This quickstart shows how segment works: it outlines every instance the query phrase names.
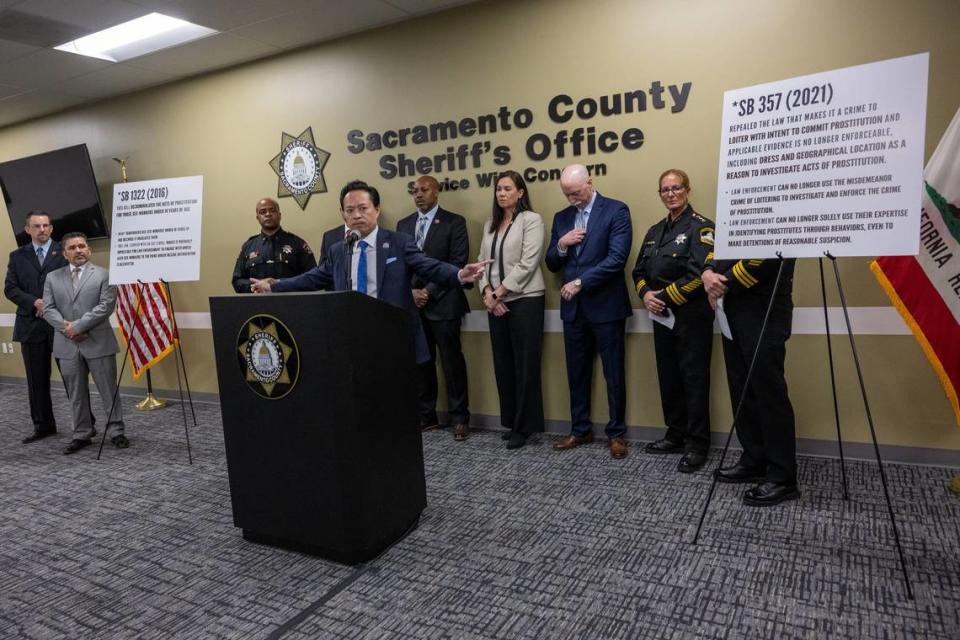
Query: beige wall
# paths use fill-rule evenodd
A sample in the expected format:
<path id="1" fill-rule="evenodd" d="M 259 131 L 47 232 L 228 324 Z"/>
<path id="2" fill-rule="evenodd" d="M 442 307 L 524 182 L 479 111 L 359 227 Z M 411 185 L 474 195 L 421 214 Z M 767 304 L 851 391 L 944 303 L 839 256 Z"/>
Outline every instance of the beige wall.
<path id="1" fill-rule="evenodd" d="M 377 175 L 380 152 L 348 153 L 345 132 L 355 128 L 370 132 L 494 112 L 502 105 L 534 111 L 531 128 L 453 142 L 484 140 L 511 146 L 514 169 L 563 167 L 572 157 L 535 163 L 525 157 L 523 146 L 530 133 L 593 125 L 600 131 L 640 127 L 647 138 L 642 148 L 578 159 L 607 164 L 608 176 L 598 179 L 599 189 L 631 204 L 635 234 L 640 235 L 664 213 L 654 190 L 656 177 L 664 167 L 681 166 L 692 175 L 694 207 L 709 217 L 714 213 L 722 92 L 728 89 L 925 51 L 931 52 L 926 153 L 928 158 L 960 102 L 955 66 L 960 58 L 960 5 L 954 0 L 850 0 L 608 1 L 527 0 L 514 2 L 485 2 L 173 85 L 123 97 L 0 130 L 0 159 L 14 158 L 86 141 L 109 209 L 111 184 L 119 178 L 112 156 L 127 156 L 131 180 L 199 174 L 205 176 L 201 282 L 174 285 L 177 312 L 207 312 L 207 296 L 231 293 L 230 275 L 238 247 L 257 230 L 252 207 L 258 197 L 276 192 L 277 180 L 267 163 L 279 150 L 281 131 L 295 135 L 311 125 L 318 145 L 333 154 L 324 173 L 332 191 L 312 197 L 305 213 L 290 199 L 283 199 L 284 226 L 318 245 L 322 232 L 338 222 L 336 191 L 347 180 L 362 176 L 380 188 L 384 198 L 384 224 L 390 227 L 412 209 L 405 179 L 384 180 Z M 892 444 L 960 449 L 960 437 L 942 390 L 914 340 L 908 336 L 864 336 L 858 340 L 881 441 Z M 787 367 L 801 437 L 832 438 L 833 420 L 823 336 L 799 335 L 789 342 Z M 547 119 L 547 100 L 561 91 L 577 98 L 648 88 L 653 81 L 693 85 L 685 110 L 675 115 L 664 109 L 556 125 Z M 629 424 L 662 425 L 650 334 L 628 335 Z M 488 341 L 484 333 L 469 333 L 464 338 L 471 371 L 471 405 L 476 414 L 498 414 Z M 551 333 L 546 339 L 544 383 L 548 418 L 562 420 L 568 416 L 561 336 Z M 472 252 L 477 251 L 480 225 L 489 212 L 491 193 L 477 187 L 473 170 L 436 175 L 471 179 L 470 189 L 443 195 L 444 205 L 469 217 Z M 835 343 L 840 358 L 841 406 L 851 441 L 869 438 L 845 339 Z M 194 390 L 217 391 L 209 331 L 184 330 L 184 347 Z M 862 258 L 840 261 L 850 306 L 889 306 Z M 803 308 L 821 304 L 816 263 L 806 260 L 798 266 L 794 303 Z M 731 421 L 719 343 L 714 350 L 714 429 L 724 429 Z M 529 184 L 534 206 L 547 220 L 565 204 L 555 182 Z M 174 364 L 166 361 L 156 369 L 156 386 L 175 389 Z M 415 157 L 444 151 L 447 142 L 394 149 Z M 1 375 L 22 376 L 20 357 L 0 354 Z M 0 251 L 14 249 L 13 234 L 0 224 Z M 108 242 L 94 242 L 96 262 L 108 264 Z M 602 386 L 595 393 L 598 422 L 606 418 Z M 557 280 L 552 275 L 548 309 L 558 309 Z M 1 328 L 0 341 L 9 342 L 11 329 Z M 3 300 L 0 313 L 11 313 L 14 307 Z M 487 158 L 481 171 L 498 169 Z"/>

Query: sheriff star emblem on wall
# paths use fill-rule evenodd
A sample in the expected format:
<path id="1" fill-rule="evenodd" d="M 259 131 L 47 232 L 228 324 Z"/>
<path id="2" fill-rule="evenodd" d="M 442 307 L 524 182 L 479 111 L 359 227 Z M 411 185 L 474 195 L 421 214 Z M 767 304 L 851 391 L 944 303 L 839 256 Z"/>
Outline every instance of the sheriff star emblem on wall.
<path id="1" fill-rule="evenodd" d="M 293 197 L 303 211 L 313 193 L 326 193 L 327 188 L 323 174 L 323 169 L 331 154 L 315 146 L 311 127 L 307 127 L 300 135 L 295 137 L 285 132 L 282 133 L 281 150 L 269 163 L 279 178 L 278 189 L 278 197 Z"/>

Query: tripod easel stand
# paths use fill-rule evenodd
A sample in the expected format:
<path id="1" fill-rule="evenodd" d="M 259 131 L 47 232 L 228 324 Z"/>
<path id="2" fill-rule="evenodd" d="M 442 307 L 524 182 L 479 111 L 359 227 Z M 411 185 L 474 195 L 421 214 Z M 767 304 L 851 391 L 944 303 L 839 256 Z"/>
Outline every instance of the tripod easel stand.
<path id="1" fill-rule="evenodd" d="M 906 592 L 909 600 L 914 598 L 887 482 L 854 337 L 836 259 L 829 251 L 823 254 L 832 262 L 848 335 L 878 467 Z M 757 357 L 761 346 L 780 281 L 783 269 L 783 256 L 778 251 L 777 256 L 780 261 L 775 282 L 747 374 L 743 391 L 735 409 L 734 418 L 723 449 L 717 469 L 723 467 L 729 447 L 750 383 Z M 832 345 L 831 346 L 825 282 L 822 258 L 818 258 L 819 262 L 829 364 L 841 469 L 843 500 L 849 500 L 842 444 Z M 700 517 L 694 537 L 690 544 L 697 544 L 704 521 L 718 481 L 718 476 L 714 474 Z"/>

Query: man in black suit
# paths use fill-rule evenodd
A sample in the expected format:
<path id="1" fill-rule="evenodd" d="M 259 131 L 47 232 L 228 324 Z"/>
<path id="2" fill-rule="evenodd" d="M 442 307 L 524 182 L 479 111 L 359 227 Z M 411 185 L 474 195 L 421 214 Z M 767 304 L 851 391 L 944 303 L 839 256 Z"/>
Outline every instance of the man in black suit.
<path id="1" fill-rule="evenodd" d="M 50 391 L 51 364 L 54 330 L 43 318 L 43 288 L 47 274 L 66 265 L 60 243 L 51 239 L 53 228 L 48 214 L 41 211 L 33 211 L 26 216 L 25 229 L 32 241 L 10 253 L 5 281 L 4 296 L 17 305 L 13 336 L 13 341 L 20 342 L 27 382 L 33 433 L 23 439 L 24 445 L 56 433 L 57 427 L 53 412 Z"/>
<path id="2" fill-rule="evenodd" d="M 470 310 L 462 287 L 447 287 L 427 281 L 415 273 L 411 283 L 414 301 L 419 310 L 430 353 L 430 361 L 419 365 L 420 405 L 421 428 L 427 430 L 438 426 L 436 407 L 438 393 L 436 355 L 439 350 L 446 385 L 448 417 L 454 426 L 454 438 L 460 442 L 469 436 L 469 419 L 466 365 L 462 351 L 460 336 L 462 317 Z M 413 236 L 418 246 L 427 256 L 462 268 L 467 263 L 469 250 L 468 234 L 464 217 L 441 208 L 438 202 L 440 186 L 437 180 L 431 176 L 424 176 L 415 181 L 413 195 L 417 211 L 399 221 L 397 231 Z"/>

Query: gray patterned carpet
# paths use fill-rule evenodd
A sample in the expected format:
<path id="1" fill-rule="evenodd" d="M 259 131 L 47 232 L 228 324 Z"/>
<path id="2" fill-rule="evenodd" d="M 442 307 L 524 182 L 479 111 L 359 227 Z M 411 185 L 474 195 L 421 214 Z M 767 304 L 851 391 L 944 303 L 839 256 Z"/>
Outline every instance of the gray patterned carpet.
<path id="1" fill-rule="evenodd" d="M 108 446 L 99 462 L 90 448 L 70 457 L 61 455 L 69 419 L 62 390 L 55 391 L 61 435 L 25 447 L 18 442 L 26 431 L 24 387 L 0 383 L 0 432 L 8 444 L 0 453 L 0 638 L 191 638 L 380 639 L 859 638 L 960 638 L 960 500 L 946 486 L 955 469 L 898 465 L 887 466 L 916 601 L 907 601 L 875 464 L 848 463 L 852 500 L 844 503 L 839 492 L 839 463 L 807 457 L 800 464 L 803 499 L 762 511 L 741 506 L 739 487 L 720 485 L 698 546 L 689 545 L 709 482 L 706 472 L 687 476 L 673 472 L 676 457 L 642 455 L 635 446 L 625 461 L 612 461 L 601 442 L 571 452 L 555 453 L 548 437 L 517 452 L 506 452 L 497 432 L 480 432 L 465 443 L 454 443 L 449 433 L 438 431 L 424 435 L 429 505 L 417 529 L 375 561 L 356 568 L 245 542 L 232 522 L 218 405 L 197 404 L 199 428 L 191 432 L 195 465 L 189 467 L 178 409 L 135 415 L 132 398 L 123 398 L 133 447 L 122 452 Z"/>

